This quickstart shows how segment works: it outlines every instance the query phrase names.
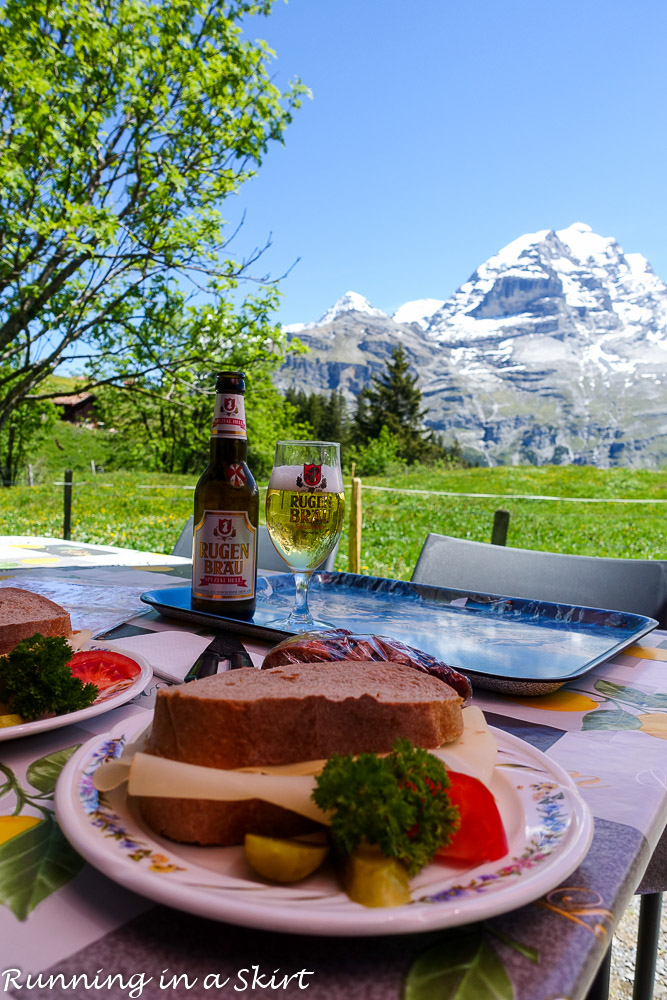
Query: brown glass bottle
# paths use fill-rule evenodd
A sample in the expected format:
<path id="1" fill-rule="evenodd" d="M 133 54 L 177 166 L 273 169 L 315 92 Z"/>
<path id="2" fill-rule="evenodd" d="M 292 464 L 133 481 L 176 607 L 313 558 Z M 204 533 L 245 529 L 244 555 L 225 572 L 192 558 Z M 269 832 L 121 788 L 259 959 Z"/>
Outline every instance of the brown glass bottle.
<path id="1" fill-rule="evenodd" d="M 259 495 L 256 483 L 247 465 L 247 441 L 244 404 L 245 378 L 242 372 L 222 372 L 217 376 L 215 405 L 210 444 L 210 462 L 197 483 L 194 499 L 193 573 L 191 605 L 194 609 L 229 617 L 250 618 L 254 612 L 256 601 L 257 542 L 259 511 Z"/>

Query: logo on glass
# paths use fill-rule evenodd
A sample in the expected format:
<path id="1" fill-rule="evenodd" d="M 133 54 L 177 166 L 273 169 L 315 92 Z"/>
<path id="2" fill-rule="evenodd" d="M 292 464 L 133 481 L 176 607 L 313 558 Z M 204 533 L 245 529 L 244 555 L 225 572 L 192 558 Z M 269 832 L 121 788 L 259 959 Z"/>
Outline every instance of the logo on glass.
<path id="1" fill-rule="evenodd" d="M 303 477 L 297 474 L 296 481 L 297 487 L 302 488 L 305 486 L 309 489 L 326 489 L 327 483 L 326 478 L 322 478 L 321 470 L 323 466 L 312 464 L 304 464 L 303 469 Z"/>
<path id="2" fill-rule="evenodd" d="M 309 464 L 304 464 L 304 480 L 308 486 L 315 487 L 319 485 L 321 478 L 321 465 Z"/>

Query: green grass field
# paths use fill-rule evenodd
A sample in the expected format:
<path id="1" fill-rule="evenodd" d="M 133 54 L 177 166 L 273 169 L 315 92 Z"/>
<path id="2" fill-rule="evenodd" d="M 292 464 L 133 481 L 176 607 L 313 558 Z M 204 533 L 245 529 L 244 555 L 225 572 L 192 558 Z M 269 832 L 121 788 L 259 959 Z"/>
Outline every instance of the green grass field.
<path id="1" fill-rule="evenodd" d="M 496 508 L 510 511 L 507 545 L 575 554 L 635 558 L 667 558 L 667 503 L 599 503 L 601 499 L 667 500 L 667 471 L 654 472 L 567 467 L 478 468 L 437 474 L 423 469 L 389 481 L 364 480 L 363 507 L 362 572 L 403 579 L 409 578 L 426 535 L 431 531 L 489 543 Z M 495 494 L 491 496 L 453 496 L 377 491 L 368 488 L 379 485 L 397 487 L 403 490 L 424 490 L 474 494 Z M 593 501 L 519 499 L 510 494 L 586 499 Z M 347 553 L 345 538 L 340 547 Z"/>
<path id="2" fill-rule="evenodd" d="M 667 501 L 667 470 L 652 471 L 565 466 L 561 467 L 480 468 L 449 471 L 418 469 L 385 479 L 373 478 L 363 480 L 362 572 L 401 579 L 409 578 L 428 531 L 490 542 L 494 510 L 503 507 L 510 512 L 508 545 L 578 554 L 641 558 L 667 558 L 667 503 L 602 503 L 594 501 L 624 499 Z M 58 438 L 62 446 L 41 465 L 38 485 L 31 487 L 22 485 L 0 491 L 0 533 L 63 536 L 63 487 L 54 483 L 63 478 L 65 466 L 75 468 L 72 516 L 72 539 L 85 542 L 109 544 L 160 552 L 170 552 L 192 507 L 195 478 L 136 472 L 92 473 L 89 462 L 95 451 L 83 431 L 66 431 Z M 512 498 L 510 494 L 590 499 L 586 502 Z M 347 530 L 341 541 L 336 568 L 347 569 Z M 476 494 L 495 494 L 491 496 L 451 496 L 409 492 L 421 490 Z M 391 486 L 395 491 L 370 489 Z"/>

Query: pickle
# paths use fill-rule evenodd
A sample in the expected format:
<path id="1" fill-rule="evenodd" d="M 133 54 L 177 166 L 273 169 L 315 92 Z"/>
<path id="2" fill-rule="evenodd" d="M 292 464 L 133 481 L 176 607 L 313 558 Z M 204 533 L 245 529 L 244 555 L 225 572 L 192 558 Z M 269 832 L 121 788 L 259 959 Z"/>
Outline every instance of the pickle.
<path id="1" fill-rule="evenodd" d="M 253 834 L 246 834 L 244 843 L 246 859 L 253 869 L 260 875 L 270 880 L 285 883 L 298 881 L 308 876 L 321 865 L 328 853 L 329 847 L 325 845 L 295 840 L 275 838 Z"/>
<path id="2" fill-rule="evenodd" d="M 345 891 L 351 899 L 367 907 L 381 907 L 398 906 L 410 902 L 409 876 L 405 867 L 398 859 L 386 857 L 377 845 L 361 844 L 346 859 L 343 876 Z"/>

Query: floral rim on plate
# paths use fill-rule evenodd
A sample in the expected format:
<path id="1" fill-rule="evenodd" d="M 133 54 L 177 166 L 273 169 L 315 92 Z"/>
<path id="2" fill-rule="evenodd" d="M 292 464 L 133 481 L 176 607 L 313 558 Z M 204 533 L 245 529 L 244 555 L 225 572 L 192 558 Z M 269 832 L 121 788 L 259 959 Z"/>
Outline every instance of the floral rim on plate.
<path id="1" fill-rule="evenodd" d="M 450 866 L 431 864 L 414 880 L 412 901 L 404 909 L 426 904 L 441 905 L 504 891 L 508 883 L 522 881 L 561 850 L 573 829 L 572 789 L 558 780 L 536 760 L 527 759 L 523 749 L 527 744 L 501 733 L 497 771 L 512 790 L 515 808 L 517 795 L 524 812 L 523 835 L 512 840 L 509 852 L 501 861 L 457 871 Z M 292 886 L 271 885 L 255 876 L 238 877 L 244 874 L 236 862 L 226 878 L 224 872 L 207 877 L 207 871 L 197 863 L 197 851 L 239 852 L 240 848 L 199 848 L 168 843 L 144 828 L 128 805 L 124 790 L 117 790 L 109 795 L 97 792 L 93 784 L 94 773 L 101 764 L 120 757 L 127 741 L 126 734 L 105 739 L 94 748 L 79 773 L 75 793 L 87 822 L 106 842 L 113 841 L 113 850 L 126 861 L 133 862 L 151 876 L 159 875 L 195 889 L 207 888 L 235 892 L 253 892 L 288 906 L 301 907 L 309 901 L 320 905 L 326 899 L 353 906 L 332 879 L 326 887 L 321 876 Z M 531 755 L 548 760 L 531 747 Z"/>

